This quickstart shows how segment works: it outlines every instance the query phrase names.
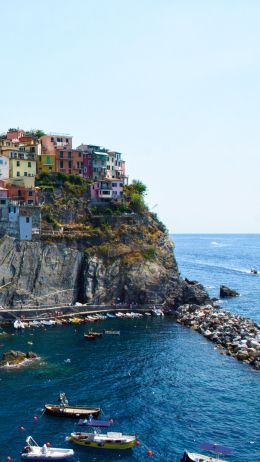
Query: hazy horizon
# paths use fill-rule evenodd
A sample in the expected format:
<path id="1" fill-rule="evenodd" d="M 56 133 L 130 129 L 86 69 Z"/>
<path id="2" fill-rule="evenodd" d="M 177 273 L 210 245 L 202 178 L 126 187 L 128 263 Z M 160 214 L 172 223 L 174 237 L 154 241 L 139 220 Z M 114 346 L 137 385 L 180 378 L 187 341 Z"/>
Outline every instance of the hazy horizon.
<path id="1" fill-rule="evenodd" d="M 259 153 L 260 137 L 259 128 L 260 32 L 259 27 L 260 3 L 256 1 L 215 2 L 184 0 L 135 0 L 122 2 L 118 0 L 73 0 L 60 0 L 40 2 L 14 0 L 12 3 L 0 2 L 0 14 L 3 19 L 0 31 L 2 58 L 2 71 L 0 76 L 1 100 L 0 132 L 16 126 L 27 129 L 40 128 L 46 131 L 68 132 L 74 136 L 74 148 L 81 143 L 98 144 L 123 153 L 130 179 L 140 179 L 148 186 L 147 203 L 173 234 L 256 234 L 260 233 L 259 186 L 260 157 Z"/>

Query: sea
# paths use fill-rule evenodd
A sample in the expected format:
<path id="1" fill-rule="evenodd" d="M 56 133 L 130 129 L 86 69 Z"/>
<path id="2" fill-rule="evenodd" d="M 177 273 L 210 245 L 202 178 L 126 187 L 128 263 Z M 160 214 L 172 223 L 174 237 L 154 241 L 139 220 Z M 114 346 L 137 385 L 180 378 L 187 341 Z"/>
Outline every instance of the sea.
<path id="1" fill-rule="evenodd" d="M 94 342 L 85 341 L 83 335 L 88 329 L 88 325 L 74 325 L 27 329 L 23 332 L 17 332 L 11 327 L 7 329 L 8 336 L 0 338 L 0 354 L 10 349 L 36 352 L 41 359 L 29 367 L 0 370 L 0 460 L 18 461 L 27 436 L 31 435 L 40 444 L 50 442 L 53 447 L 74 447 L 75 455 L 72 462 L 140 461 L 171 462 L 179 461 L 185 449 L 195 452 L 203 452 L 198 448 L 203 442 L 215 443 L 232 449 L 232 456 L 222 458 L 231 462 L 246 462 L 260 460 L 259 424 L 260 420 L 260 374 L 248 365 L 226 356 L 210 342 L 197 333 L 174 322 L 173 317 L 145 317 L 138 319 L 108 319 L 94 324 L 96 331 L 108 328 L 120 330 L 120 335 L 105 335 Z M 260 274 L 254 275 L 250 273 L 251 266 L 260 269 L 260 235 L 174 235 L 175 253 L 182 277 L 203 282 L 211 296 L 218 297 L 220 283 L 224 284 L 238 291 L 241 296 L 222 302 L 222 308 L 259 321 L 260 295 Z M 65 392 L 71 404 L 84 404 L 102 407 L 102 418 L 114 419 L 110 431 L 119 431 L 125 434 L 136 434 L 140 444 L 131 450 L 118 451 L 84 448 L 64 440 L 73 431 L 87 431 L 87 427 L 80 427 L 76 421 L 43 414 L 44 403 L 56 403 L 60 392 Z"/>

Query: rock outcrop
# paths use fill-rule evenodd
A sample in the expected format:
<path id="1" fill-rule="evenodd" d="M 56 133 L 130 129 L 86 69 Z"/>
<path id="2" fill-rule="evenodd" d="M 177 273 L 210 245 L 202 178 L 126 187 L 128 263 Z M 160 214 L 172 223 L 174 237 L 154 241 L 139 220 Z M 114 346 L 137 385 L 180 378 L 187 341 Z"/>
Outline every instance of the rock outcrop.
<path id="1" fill-rule="evenodd" d="M 215 343 L 219 348 L 223 348 L 226 355 L 232 356 L 253 366 L 255 369 L 260 370 L 260 327 L 252 320 L 215 308 L 209 305 L 203 307 L 196 305 L 188 304 L 179 307 L 176 312 L 177 318 L 177 322 L 181 323 L 197 331 L 207 338 Z"/>
<path id="2" fill-rule="evenodd" d="M 2 354 L 2 359 L 0 362 L 0 367 L 9 366 L 16 366 L 20 365 L 28 360 L 32 360 L 37 358 L 36 354 L 32 352 L 26 352 L 26 353 L 19 351 L 10 350 Z"/>
<path id="3" fill-rule="evenodd" d="M 48 304 L 65 304 L 78 302 L 96 304 L 104 303 L 111 304 L 117 299 L 124 303 L 153 304 L 164 304 L 175 306 L 185 303 L 191 303 L 204 304 L 210 301 L 208 295 L 202 286 L 195 281 L 184 280 L 180 278 L 177 265 L 173 251 L 173 244 L 167 233 L 159 230 L 155 222 L 150 218 L 146 218 L 146 222 L 137 220 L 135 224 L 128 225 L 122 224 L 116 228 L 104 228 L 103 232 L 87 232 L 79 234 L 47 236 L 47 238 L 32 242 L 20 241 L 6 236 L 0 240 L 0 285 L 5 286 L 0 292 L 0 304 L 4 307 L 14 307 L 19 308 L 23 305 Z"/>
<path id="4" fill-rule="evenodd" d="M 239 293 L 236 291 L 227 287 L 228 286 L 222 285 L 220 287 L 220 298 L 230 297 L 234 297 L 239 296 Z"/>

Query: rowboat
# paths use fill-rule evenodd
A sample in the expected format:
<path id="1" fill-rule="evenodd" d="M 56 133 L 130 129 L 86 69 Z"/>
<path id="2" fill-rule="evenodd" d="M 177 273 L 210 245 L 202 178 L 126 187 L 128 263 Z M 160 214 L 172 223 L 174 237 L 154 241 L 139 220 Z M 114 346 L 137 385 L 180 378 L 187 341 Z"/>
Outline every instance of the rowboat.
<path id="1" fill-rule="evenodd" d="M 69 441 L 83 446 L 96 448 L 107 449 L 129 449 L 133 447 L 136 441 L 136 436 L 130 436 L 121 434 L 123 433 L 113 432 L 109 432 L 105 434 L 91 433 L 75 432 L 70 434 Z"/>
<path id="2" fill-rule="evenodd" d="M 105 334 L 116 335 L 120 335 L 120 331 L 113 330 L 115 331 L 111 330 L 105 330 L 104 332 Z"/>
<path id="3" fill-rule="evenodd" d="M 21 458 L 25 460 L 48 460 L 52 459 L 57 460 L 61 460 L 66 459 L 74 455 L 74 451 L 72 449 L 54 448 L 49 447 L 45 443 L 41 448 L 31 436 L 26 438 L 26 445 L 23 450 L 21 454 Z"/>
<path id="4" fill-rule="evenodd" d="M 49 414 L 65 417 L 72 417 L 76 418 L 81 417 L 97 416 L 101 410 L 99 407 L 77 406 L 70 406 L 66 397 L 65 393 L 60 393 L 60 404 L 45 404 L 44 411 Z"/>
<path id="5" fill-rule="evenodd" d="M 78 425 L 82 426 L 97 427 L 108 427 L 113 423 L 109 420 L 99 420 L 91 418 L 87 419 L 80 419 L 78 423 Z"/>

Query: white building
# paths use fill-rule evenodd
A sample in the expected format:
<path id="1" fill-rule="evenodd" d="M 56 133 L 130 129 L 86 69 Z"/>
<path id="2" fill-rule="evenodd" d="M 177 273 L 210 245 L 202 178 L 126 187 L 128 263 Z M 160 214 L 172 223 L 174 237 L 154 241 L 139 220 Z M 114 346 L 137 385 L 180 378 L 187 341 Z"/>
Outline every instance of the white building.
<path id="1" fill-rule="evenodd" d="M 2 180 L 9 179 L 9 158 L 8 158 L 4 156 L 0 156 L 0 180 Z"/>

